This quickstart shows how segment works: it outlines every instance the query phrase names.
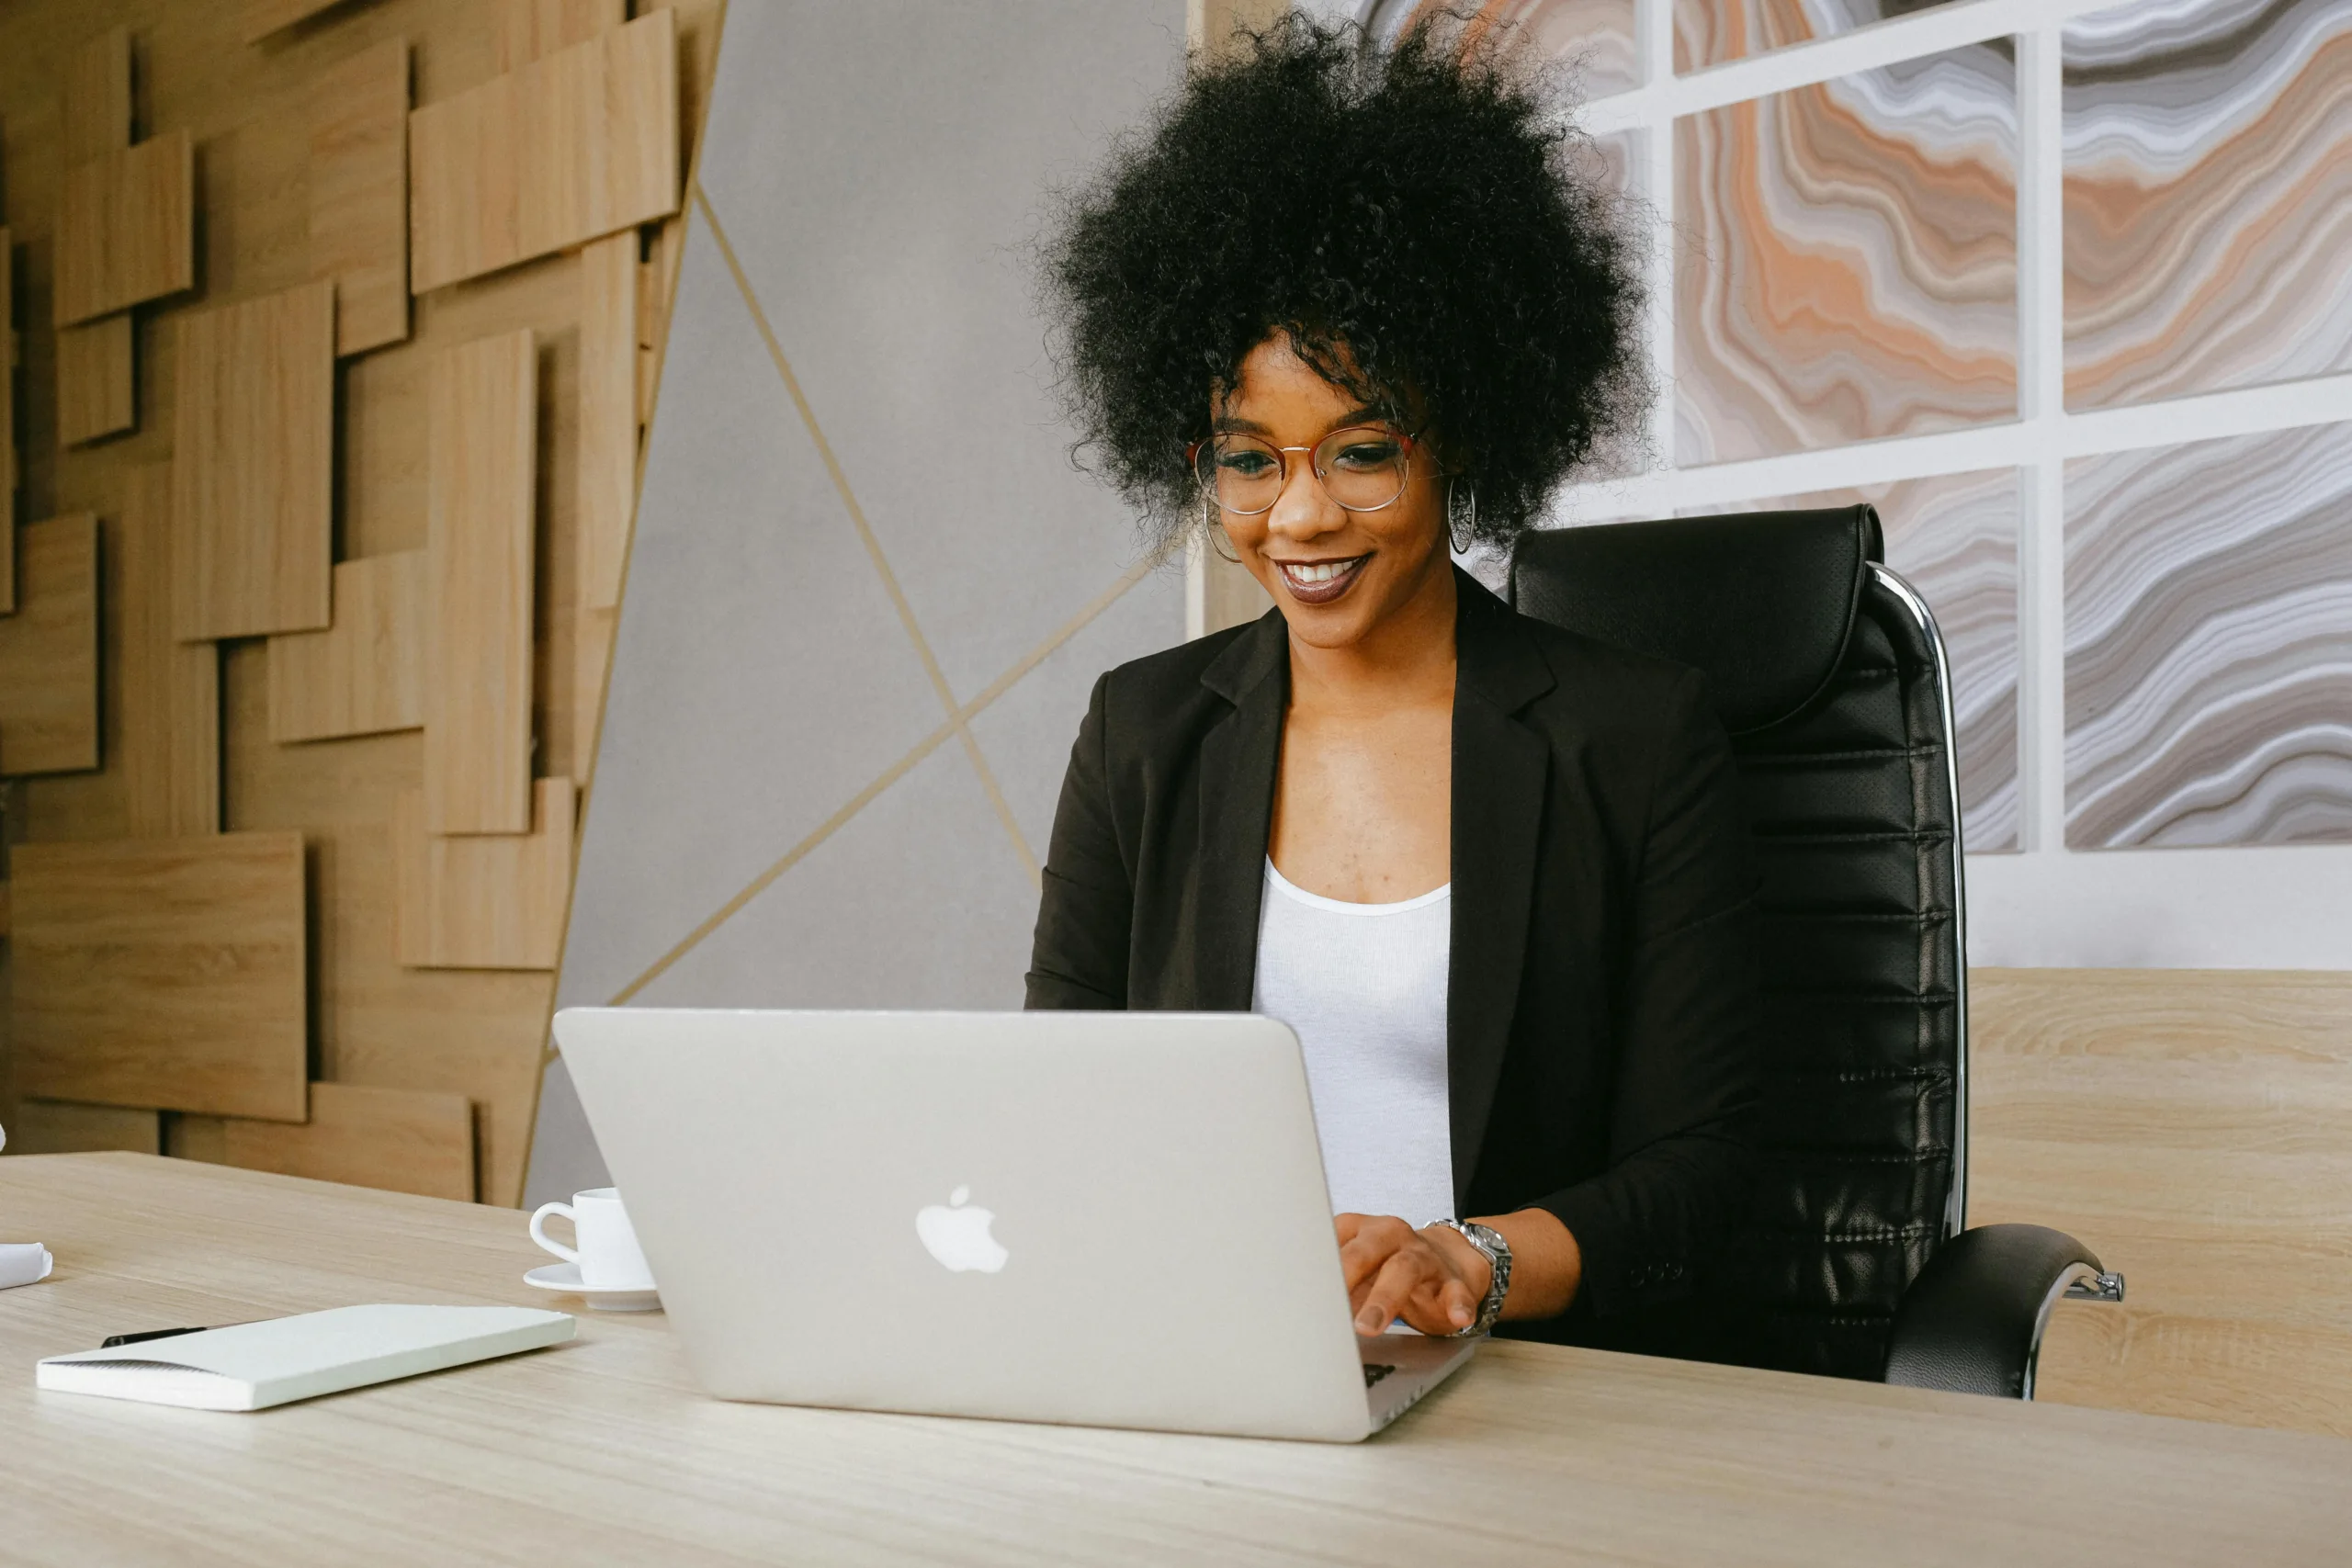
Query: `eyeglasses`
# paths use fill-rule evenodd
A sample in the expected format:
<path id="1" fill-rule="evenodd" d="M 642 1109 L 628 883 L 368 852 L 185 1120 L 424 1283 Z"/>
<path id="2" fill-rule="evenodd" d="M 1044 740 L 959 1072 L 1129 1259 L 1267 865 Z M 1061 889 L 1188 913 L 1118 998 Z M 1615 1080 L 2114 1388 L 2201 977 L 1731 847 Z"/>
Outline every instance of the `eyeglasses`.
<path id="1" fill-rule="evenodd" d="M 1352 512 L 1378 511 L 1399 499 L 1409 477 L 1415 438 L 1378 427 L 1351 427 L 1331 433 L 1312 446 L 1281 447 L 1256 436 L 1228 432 L 1192 444 L 1186 455 L 1203 491 L 1228 513 L 1243 516 L 1265 513 L 1275 504 L 1289 480 L 1288 453 L 1309 452 L 1315 474 L 1334 503 Z"/>

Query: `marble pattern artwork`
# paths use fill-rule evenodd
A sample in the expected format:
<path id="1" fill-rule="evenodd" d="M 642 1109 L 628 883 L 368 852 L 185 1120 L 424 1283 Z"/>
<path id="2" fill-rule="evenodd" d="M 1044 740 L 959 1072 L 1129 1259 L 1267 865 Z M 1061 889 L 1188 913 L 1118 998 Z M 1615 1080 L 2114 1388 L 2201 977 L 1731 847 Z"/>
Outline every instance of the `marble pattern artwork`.
<path id="1" fill-rule="evenodd" d="M 1444 13 L 1466 19 L 1467 37 L 1479 39 L 1497 28 L 1510 29 L 1511 49 L 1526 51 L 1530 58 L 1572 67 L 1581 96 L 1593 98 L 1628 91 L 1639 85 L 1634 0 L 1373 0 L 1364 11 L 1365 25 L 1378 37 L 1392 38 L 1428 15 Z"/>
<path id="2" fill-rule="evenodd" d="M 2240 845 L 2352 840 L 2352 425 L 2336 424 L 2073 460 L 2065 473 L 2065 702 L 2066 840 L 2070 848 Z"/>
<path id="3" fill-rule="evenodd" d="M 2352 0 L 2138 0 L 2069 22 L 2063 33 L 2066 400 L 2071 408 L 2094 408 L 2352 369 Z"/>
<path id="4" fill-rule="evenodd" d="M 1676 123 L 1676 461 L 1687 466 L 1962 427 L 2016 415 L 2018 114 L 2013 50 L 2003 40 L 1939 53 L 1684 118 Z"/>
<path id="5" fill-rule="evenodd" d="M 1969 853 L 2013 852 L 2019 848 L 2018 690 L 2020 672 L 2018 600 L 2020 495 L 2017 471 L 2002 468 L 1755 501 L 1739 505 L 1687 509 L 1685 513 L 1759 511 L 1872 503 L 1885 531 L 1887 563 L 1917 589 L 1938 621 L 1951 663 L 1963 844 Z"/>
<path id="6" fill-rule="evenodd" d="M 1948 0 L 1672 0 L 1675 66 L 1677 73 L 1691 71 L 1838 34 L 1944 4 Z"/>

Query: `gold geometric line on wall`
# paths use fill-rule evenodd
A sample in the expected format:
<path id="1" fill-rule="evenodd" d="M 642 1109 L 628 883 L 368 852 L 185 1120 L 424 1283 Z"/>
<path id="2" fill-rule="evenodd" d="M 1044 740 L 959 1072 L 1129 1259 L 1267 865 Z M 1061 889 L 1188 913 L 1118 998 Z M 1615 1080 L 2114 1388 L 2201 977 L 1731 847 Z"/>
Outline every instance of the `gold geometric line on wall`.
<path id="1" fill-rule="evenodd" d="M 817 419 L 707 193 L 697 185 L 693 194 L 797 410 L 921 660 L 950 727 L 957 736 L 1007 833 L 1034 892 L 1043 887 L 1038 862 L 978 742 L 962 718 L 952 690 L 876 535 Z"/>
<path id="2" fill-rule="evenodd" d="M 876 777 L 611 998 L 605 1006 L 623 1006 L 844 825 L 893 784 L 1008 691 L 1045 660 L 1121 598 L 1162 561 L 1157 555 L 1135 565 L 1054 632 Z"/>

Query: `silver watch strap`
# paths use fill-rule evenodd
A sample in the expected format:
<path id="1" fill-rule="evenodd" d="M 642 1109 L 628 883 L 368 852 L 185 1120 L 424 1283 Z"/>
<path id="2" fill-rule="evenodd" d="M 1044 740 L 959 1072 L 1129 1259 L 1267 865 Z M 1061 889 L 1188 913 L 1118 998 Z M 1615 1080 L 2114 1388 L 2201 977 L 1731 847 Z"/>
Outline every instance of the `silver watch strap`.
<path id="1" fill-rule="evenodd" d="M 1455 1332 L 1454 1337 L 1481 1336 L 1490 1332 L 1499 1316 L 1510 1285 L 1513 1258 L 1508 1241 L 1493 1228 L 1476 1223 L 1449 1218 L 1435 1222 L 1456 1232 L 1485 1257 L 1490 1264 L 1490 1284 L 1472 1325 Z"/>

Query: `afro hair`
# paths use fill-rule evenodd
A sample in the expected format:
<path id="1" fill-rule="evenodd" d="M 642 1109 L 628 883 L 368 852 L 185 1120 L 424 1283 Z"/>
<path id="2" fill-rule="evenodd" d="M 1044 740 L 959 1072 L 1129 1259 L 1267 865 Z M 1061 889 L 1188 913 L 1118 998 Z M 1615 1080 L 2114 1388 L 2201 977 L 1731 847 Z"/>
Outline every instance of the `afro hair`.
<path id="1" fill-rule="evenodd" d="M 1496 30 L 1460 27 L 1441 12 L 1384 47 L 1353 24 L 1326 26 L 1292 14 L 1220 61 L 1195 58 L 1173 97 L 1064 201 L 1057 230 L 1045 249 L 1045 279 L 1064 393 L 1080 436 L 1076 455 L 1139 508 L 1156 542 L 1178 539 L 1197 520 L 1199 494 L 1184 457 L 1251 349 L 1278 331 L 1325 378 L 1432 441 L 1447 468 L 1475 486 L 1478 542 L 1503 547 L 1530 525 L 1565 476 L 1636 430 L 1651 389 L 1638 335 L 1643 295 L 1627 205 L 1600 173 L 1591 143 L 1570 128 L 1567 95 L 1544 74 L 1518 68 Z"/>

